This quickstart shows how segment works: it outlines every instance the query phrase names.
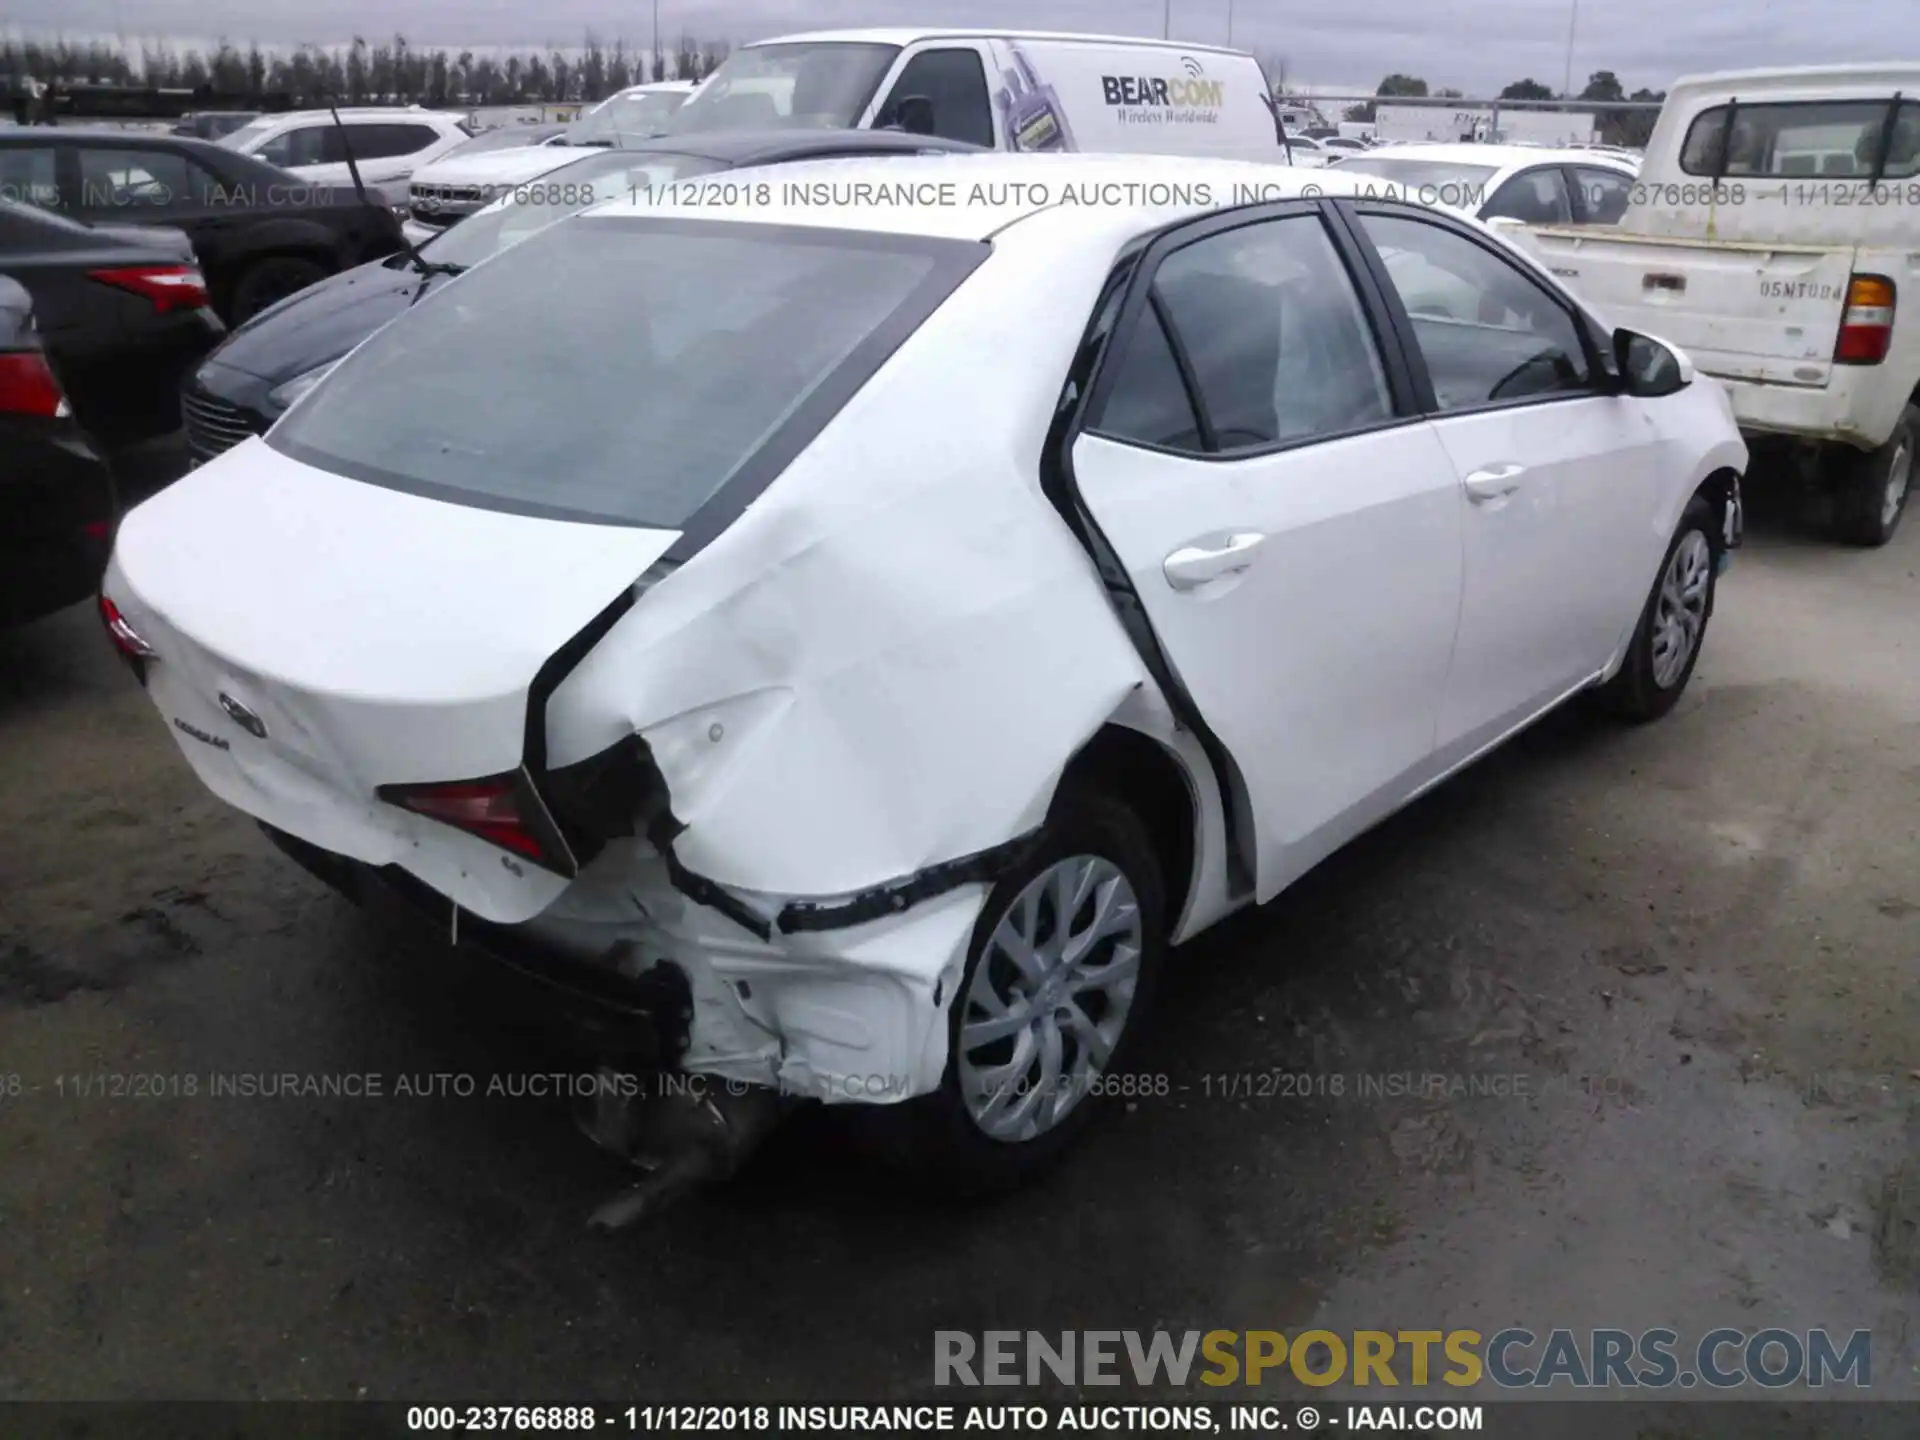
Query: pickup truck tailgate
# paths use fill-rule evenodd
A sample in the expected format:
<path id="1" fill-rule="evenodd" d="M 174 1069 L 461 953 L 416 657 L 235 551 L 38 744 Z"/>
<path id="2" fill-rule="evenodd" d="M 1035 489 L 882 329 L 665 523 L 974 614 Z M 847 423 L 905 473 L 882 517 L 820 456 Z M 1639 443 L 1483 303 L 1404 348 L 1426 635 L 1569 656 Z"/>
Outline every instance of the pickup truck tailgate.
<path id="1" fill-rule="evenodd" d="M 1538 227 L 1517 237 L 1609 322 L 1649 333 L 1684 348 L 1702 371 L 1726 378 L 1795 386 L 1826 386 L 1853 266 L 1853 249 L 1631 235 L 1611 228 L 1566 229 Z"/>

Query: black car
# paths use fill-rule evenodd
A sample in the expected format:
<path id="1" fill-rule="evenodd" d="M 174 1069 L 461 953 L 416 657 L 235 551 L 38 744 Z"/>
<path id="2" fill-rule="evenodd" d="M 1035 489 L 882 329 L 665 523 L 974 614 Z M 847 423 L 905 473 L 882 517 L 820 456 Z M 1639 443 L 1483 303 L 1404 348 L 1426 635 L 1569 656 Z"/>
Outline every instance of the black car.
<path id="1" fill-rule="evenodd" d="M 18 283 L 31 297 L 45 349 L 82 426 L 99 443 L 118 450 L 180 429 L 179 387 L 201 358 L 225 337 L 226 329 L 208 306 L 207 286 L 185 235 L 156 227 L 92 226 L 0 198 L 0 273 Z"/>
<path id="2" fill-rule="evenodd" d="M 171 227 L 187 233 L 208 281 L 215 310 L 230 323 L 238 323 L 281 299 L 333 274 L 402 249 L 399 216 L 372 191 L 364 201 L 352 187 L 316 185 L 259 160 L 201 140 L 169 135 L 60 127 L 0 131 L 0 195 L 26 201 L 82 221 Z"/>
<path id="3" fill-rule="evenodd" d="M 420 244 L 414 256 L 399 254 L 339 275 L 283 302 L 238 328 L 198 371 L 181 395 L 191 457 L 200 462 L 269 427 L 335 360 L 449 277 L 546 225 L 589 206 L 714 171 L 833 157 L 952 153 L 981 147 L 885 130 L 700 133 L 649 140 L 574 161 L 520 188 L 515 195 Z"/>
<path id="4" fill-rule="evenodd" d="M 115 495 L 109 469 L 76 422 L 37 333 L 31 297 L 21 285 L 0 275 L 0 625 L 33 619 L 84 599 L 97 588 L 110 544 Z"/>

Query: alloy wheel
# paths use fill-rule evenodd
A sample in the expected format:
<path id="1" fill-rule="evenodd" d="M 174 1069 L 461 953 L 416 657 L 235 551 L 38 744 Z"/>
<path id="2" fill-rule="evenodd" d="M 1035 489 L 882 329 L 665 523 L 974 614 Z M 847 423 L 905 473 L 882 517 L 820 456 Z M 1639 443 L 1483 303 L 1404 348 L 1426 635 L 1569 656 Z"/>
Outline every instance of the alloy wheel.
<path id="1" fill-rule="evenodd" d="M 967 1114 L 988 1138 L 1005 1142 L 1031 1141 L 1058 1126 L 1100 1079 L 1126 1024 L 1139 978 L 1144 936 L 1138 897 L 1123 870 L 1103 857 L 1083 853 L 1058 860 L 1032 879 L 1008 905 L 991 932 L 962 1001 L 956 1072 Z"/>
<path id="2" fill-rule="evenodd" d="M 1651 633 L 1654 684 L 1663 689 L 1672 688 L 1683 676 L 1704 628 L 1707 602 L 1713 569 L 1713 558 L 1705 534 L 1690 529 L 1674 551 L 1661 582 Z"/>

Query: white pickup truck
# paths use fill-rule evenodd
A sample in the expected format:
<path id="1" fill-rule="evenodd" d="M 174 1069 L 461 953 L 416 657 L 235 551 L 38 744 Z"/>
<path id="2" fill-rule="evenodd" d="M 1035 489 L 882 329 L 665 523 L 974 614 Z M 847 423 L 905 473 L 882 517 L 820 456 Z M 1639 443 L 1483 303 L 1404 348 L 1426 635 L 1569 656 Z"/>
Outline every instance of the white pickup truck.
<path id="1" fill-rule="evenodd" d="M 1613 323 L 1670 341 L 1729 390 L 1736 418 L 1755 447 L 1790 445 L 1804 477 L 1832 492 L 1835 531 L 1848 542 L 1879 546 L 1891 538 L 1907 500 L 1920 417 L 1920 63 L 1768 70 L 1683 79 L 1673 87 L 1661 112 L 1627 210 L 1615 226 L 1502 228 L 1509 239 L 1544 262 Z"/>

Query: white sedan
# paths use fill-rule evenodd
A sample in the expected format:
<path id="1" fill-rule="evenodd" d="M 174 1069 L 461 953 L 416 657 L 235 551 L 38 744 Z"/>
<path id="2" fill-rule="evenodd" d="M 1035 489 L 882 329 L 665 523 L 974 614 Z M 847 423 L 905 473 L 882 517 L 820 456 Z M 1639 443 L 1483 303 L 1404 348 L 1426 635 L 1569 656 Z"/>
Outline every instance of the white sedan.
<path id="1" fill-rule="evenodd" d="M 1616 150 L 1468 143 L 1379 145 L 1358 154 L 1336 156 L 1331 162 L 1344 172 L 1384 181 L 1373 190 L 1422 203 L 1459 209 L 1485 220 L 1505 219 L 1527 224 L 1611 224 L 1618 221 L 1628 205 L 1639 170 L 1636 158 Z"/>
<path id="2" fill-rule="evenodd" d="M 1670 710 L 1693 674 L 1738 522 L 1745 451 L 1721 392 L 1657 339 L 1603 330 L 1561 286 L 1474 222 L 1418 205 L 1348 199 L 1354 179 L 1232 162 L 987 155 L 793 165 L 705 193 L 624 200 L 560 222 L 439 289 L 358 347 L 269 433 L 224 453 L 126 517 L 101 599 L 108 627 L 199 777 L 343 889 L 389 878 L 461 938 L 497 944 L 620 999 L 636 1061 L 736 1082 L 726 1106 L 792 1095 L 872 1105 L 925 1160 L 972 1184 L 1015 1179 L 1068 1143 L 1123 1072 L 1171 945 L 1276 894 L 1337 848 L 1580 691 L 1639 721 Z M 1479 294 L 1469 317 L 1423 315 L 1393 285 L 1403 255 Z"/>

